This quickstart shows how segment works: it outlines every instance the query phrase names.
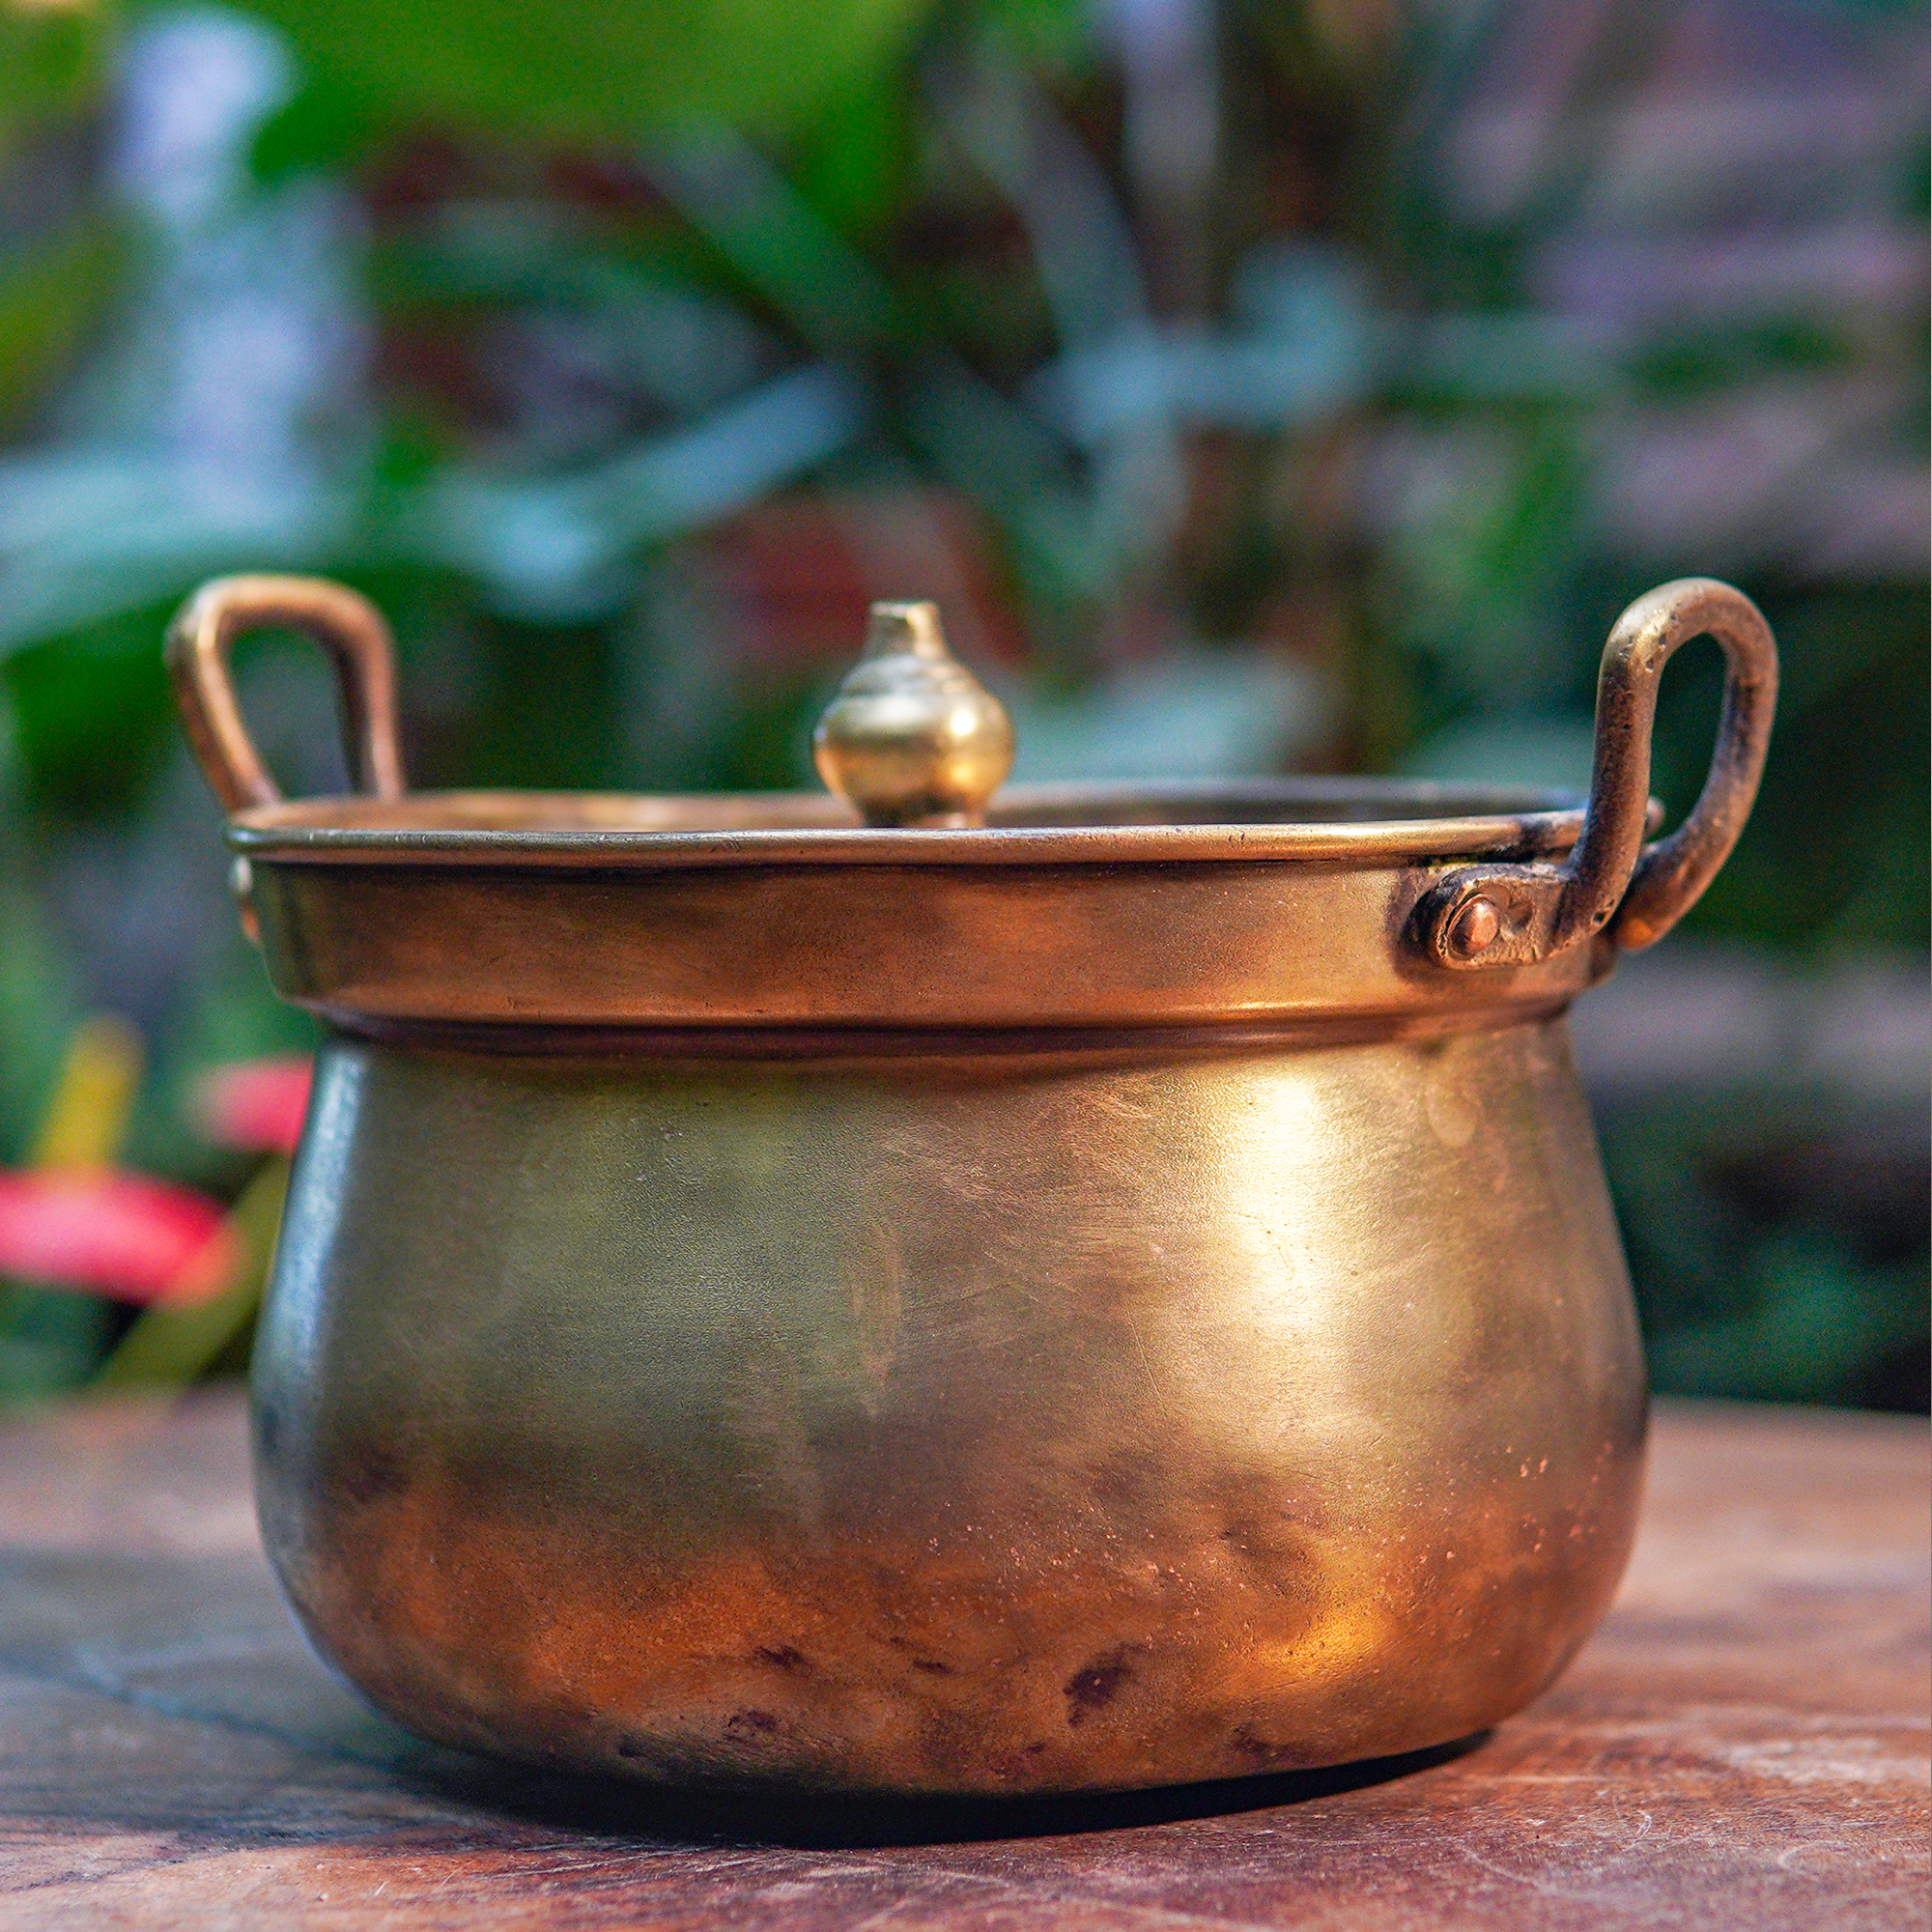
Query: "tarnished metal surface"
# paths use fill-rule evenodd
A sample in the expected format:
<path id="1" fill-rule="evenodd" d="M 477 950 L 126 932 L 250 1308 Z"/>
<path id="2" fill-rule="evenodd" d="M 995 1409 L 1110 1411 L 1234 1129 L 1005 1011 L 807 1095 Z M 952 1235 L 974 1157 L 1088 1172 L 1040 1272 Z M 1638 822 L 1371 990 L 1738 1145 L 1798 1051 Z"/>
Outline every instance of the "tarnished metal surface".
<path id="1" fill-rule="evenodd" d="M 328 586 L 239 579 L 191 604 L 172 646 L 196 744 L 234 818 L 237 886 L 278 989 L 331 1021 L 257 1355 L 259 1492 L 270 1554 L 317 1646 L 379 1704 L 430 1736 L 505 1755 L 656 1778 L 921 1792 L 1101 1790 L 1328 1763 L 1442 1744 L 1514 1713 L 1553 1677 L 1603 1611 L 1626 1556 L 1640 1475 L 1644 1381 L 1627 1281 L 1560 1013 L 1577 992 L 1700 892 L 1743 822 L 1768 725 L 1776 661 L 1722 586 L 1672 585 L 1632 610 L 1607 653 L 1593 802 L 1324 780 L 1208 787 L 1010 789 L 973 826 L 1001 734 L 976 712 L 953 734 L 981 764 L 941 773 L 949 726 L 923 684 L 828 732 L 834 772 L 873 817 L 954 822 L 863 826 L 835 799 L 398 793 L 381 621 Z M 257 784 L 220 656 L 235 627 L 303 620 L 345 665 L 374 798 L 286 804 Z M 1685 830 L 1641 858 L 1650 699 L 1664 657 L 1701 622 L 1725 641 L 1734 674 L 1713 781 Z"/>
<path id="2" fill-rule="evenodd" d="M 497 874 L 467 868 L 255 867 L 252 900 L 276 990 L 345 1026 L 428 1022 L 534 1027 L 932 1028 L 1157 1027 L 1210 1024 L 1492 1023 L 1511 1009 L 1554 1010 L 1588 983 L 1592 962 L 1582 950 L 1486 982 L 1431 969 L 1413 957 L 1402 935 L 1432 875 L 1426 868 L 1172 863 L 1147 866 L 907 867 L 898 872 L 804 865 L 554 875 L 527 868 Z"/>
<path id="3" fill-rule="evenodd" d="M 442 1057 L 339 1042 L 325 1054 L 257 1363 L 261 1495 L 268 1548 L 318 1646 L 382 1705 L 431 1736 L 500 1753 L 640 1775 L 964 1792 L 1144 1785 L 1396 1751 L 1463 1735 L 1520 1708 L 1554 1675 L 1602 1612 L 1623 1563 L 1637 1498 L 1643 1403 L 1638 1339 L 1587 1122 L 1559 1021 L 1435 1041 L 1078 1066 L 954 1062 L 826 1070 Z"/>
<path id="4" fill-rule="evenodd" d="M 569 795 L 461 794 L 275 807 L 242 814 L 232 833 L 276 990 L 337 1023 L 582 1027 L 1107 1027 L 1363 1020 L 1387 1028 L 1431 1016 L 1554 1009 L 1588 982 L 1592 963 L 1580 952 L 1510 974 L 1443 973 L 1412 942 L 1414 909 L 1448 867 L 1476 858 L 1520 862 L 1567 851 L 1583 820 L 1541 793 L 1491 794 L 1346 781 L 1289 781 L 1167 792 L 1110 787 L 1011 789 L 982 830 L 872 829 L 836 822 L 844 808 L 829 797 L 629 800 Z"/>

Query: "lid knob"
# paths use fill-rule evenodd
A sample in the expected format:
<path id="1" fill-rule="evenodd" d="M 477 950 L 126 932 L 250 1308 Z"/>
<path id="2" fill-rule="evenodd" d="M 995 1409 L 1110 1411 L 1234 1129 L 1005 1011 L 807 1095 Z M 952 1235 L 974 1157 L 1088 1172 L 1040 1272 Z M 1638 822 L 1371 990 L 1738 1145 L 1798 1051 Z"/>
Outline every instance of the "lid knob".
<path id="1" fill-rule="evenodd" d="M 863 653 L 817 724 L 813 742 L 814 763 L 828 787 L 853 804 L 870 826 L 963 827 L 983 825 L 985 808 L 1013 762 L 1013 733 L 1005 709 L 949 651 L 934 603 L 874 603 Z"/>

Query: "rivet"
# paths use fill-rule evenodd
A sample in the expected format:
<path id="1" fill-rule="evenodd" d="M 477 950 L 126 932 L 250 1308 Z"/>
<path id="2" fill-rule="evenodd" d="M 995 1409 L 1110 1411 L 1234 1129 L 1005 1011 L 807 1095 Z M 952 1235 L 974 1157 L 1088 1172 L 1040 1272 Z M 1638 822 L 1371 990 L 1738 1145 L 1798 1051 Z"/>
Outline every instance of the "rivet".
<path id="1" fill-rule="evenodd" d="M 1499 910 L 1492 899 L 1479 895 L 1469 899 L 1455 916 L 1447 935 L 1452 949 L 1461 958 L 1473 959 L 1488 950 L 1500 933 L 1502 923 Z"/>

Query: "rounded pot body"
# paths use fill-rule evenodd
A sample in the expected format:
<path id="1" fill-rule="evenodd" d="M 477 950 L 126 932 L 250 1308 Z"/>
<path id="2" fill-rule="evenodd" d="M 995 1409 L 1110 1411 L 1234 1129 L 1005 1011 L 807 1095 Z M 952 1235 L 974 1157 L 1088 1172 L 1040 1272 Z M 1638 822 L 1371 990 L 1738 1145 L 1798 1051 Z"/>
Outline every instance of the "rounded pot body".
<path id="1" fill-rule="evenodd" d="M 1503 1024 L 1407 1037 L 777 1059 L 555 1058 L 335 1038 L 324 1049 L 257 1355 L 257 1459 L 265 1540 L 291 1604 L 319 1649 L 379 1706 L 429 1737 L 524 1760 L 648 1777 L 904 1792 L 1008 1792 L 1134 1787 L 1390 1754 L 1467 1735 L 1517 1711 L 1551 1681 L 1602 1614 L 1627 1557 L 1640 1479 L 1646 1399 L 1625 1268 L 1560 1017 L 1505 1015 Z"/>

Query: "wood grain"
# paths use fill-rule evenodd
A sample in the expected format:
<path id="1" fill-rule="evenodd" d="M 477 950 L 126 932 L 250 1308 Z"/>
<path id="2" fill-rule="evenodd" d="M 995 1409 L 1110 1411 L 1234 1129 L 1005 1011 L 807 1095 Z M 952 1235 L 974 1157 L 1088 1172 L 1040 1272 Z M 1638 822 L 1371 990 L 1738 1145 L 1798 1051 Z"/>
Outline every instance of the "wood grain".
<path id="1" fill-rule="evenodd" d="M 1927 1438 L 1924 1425 L 1896 1419 L 1713 1406 L 1661 1408 L 1645 1528 L 1617 1609 L 1562 1683 L 1528 1714 L 1466 1748 L 1400 1763 L 1081 1803 L 904 1806 L 696 1803 L 506 1772 L 416 1743 L 365 1711 L 306 1654 L 278 1603 L 254 1541 L 240 1403 L 214 1394 L 174 1407 L 123 1401 L 56 1410 L 0 1431 L 0 1928 L 320 1928 L 772 1927 L 774 1932 L 1207 1932 L 1293 1927 L 1375 1932 L 1673 1928 L 1881 1932 L 1927 1925 Z"/>

